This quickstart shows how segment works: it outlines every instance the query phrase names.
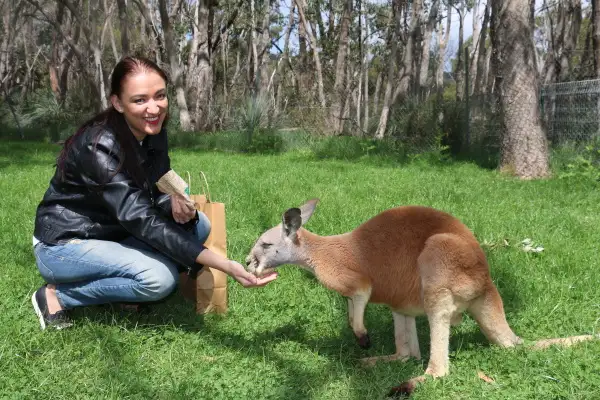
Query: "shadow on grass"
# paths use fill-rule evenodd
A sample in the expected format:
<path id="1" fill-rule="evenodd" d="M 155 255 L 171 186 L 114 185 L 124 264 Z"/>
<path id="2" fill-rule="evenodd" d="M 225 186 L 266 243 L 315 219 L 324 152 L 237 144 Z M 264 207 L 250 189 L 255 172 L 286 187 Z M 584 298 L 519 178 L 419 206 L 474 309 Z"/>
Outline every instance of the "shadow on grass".
<path id="1" fill-rule="evenodd" d="M 388 383 L 382 382 L 377 395 L 372 397 L 373 380 L 381 379 L 382 369 L 392 368 L 398 372 L 398 381 L 422 372 L 422 363 L 415 361 L 404 363 L 385 363 L 372 368 L 363 367 L 358 358 L 380 354 L 383 340 L 371 350 L 364 351 L 358 346 L 351 330 L 344 321 L 340 321 L 340 330 L 320 339 L 306 333 L 311 323 L 310 316 L 299 316 L 292 322 L 270 329 L 258 330 L 250 337 L 242 332 L 235 332 L 219 329 L 219 323 L 205 323 L 204 316 L 195 314 L 192 303 L 184 299 L 179 294 L 174 294 L 165 301 L 151 306 L 148 313 L 125 313 L 110 305 L 84 308 L 73 310 L 73 317 L 86 319 L 93 324 L 117 325 L 126 330 L 131 330 L 141 327 L 152 327 L 157 336 L 172 331 L 203 335 L 201 339 L 210 345 L 242 353 L 258 365 L 266 361 L 274 366 L 277 370 L 284 371 L 283 380 L 278 382 L 276 390 L 279 398 L 292 399 L 304 399 L 313 398 L 320 385 L 324 387 L 340 379 L 349 388 L 350 396 L 344 398 L 349 400 L 366 398 L 364 391 L 371 390 L 368 398 L 384 398 L 388 390 Z M 296 362 L 291 358 L 294 354 L 282 354 L 275 350 L 278 344 L 294 342 L 309 352 L 325 358 L 317 368 L 308 368 L 300 361 Z M 103 345 L 113 358 L 124 357 L 127 352 L 124 341 L 109 337 Z M 374 330 L 386 330 L 385 341 L 393 344 L 393 328 L 386 322 L 379 321 L 380 312 L 370 313 L 370 320 Z M 100 374 L 113 381 L 128 383 L 126 375 L 108 369 Z M 138 384 L 132 390 L 144 393 L 152 391 Z M 128 363 L 127 368 L 135 371 L 135 366 Z M 185 391 L 185 384 L 180 389 Z"/>
<path id="2" fill-rule="evenodd" d="M 360 357 L 385 355 L 395 353 L 394 329 L 391 311 L 384 305 L 369 304 L 365 313 L 365 326 L 373 340 L 373 348 L 361 353 Z M 451 361 L 462 348 L 488 348 L 492 346 L 470 314 L 466 311 L 463 316 L 463 324 L 451 328 L 449 348 Z M 493 273 L 493 280 L 503 300 L 504 309 L 506 314 L 518 315 L 523 305 L 515 275 L 507 268 L 497 268 Z M 427 318 L 425 315 L 416 318 L 417 330 L 422 358 L 420 362 L 423 369 L 414 368 L 415 374 L 421 374 L 426 367 L 430 354 L 430 330 Z M 340 336 L 340 341 L 351 344 L 355 341 L 351 329 L 347 328 Z M 302 270 L 303 279 L 316 281 L 315 277 L 307 271 Z M 508 325 L 514 330 L 514 324 L 507 318 Z M 408 375 L 400 378 L 409 378 L 415 375 Z M 519 336 L 519 332 L 515 331 L 515 335 Z"/>
<path id="3" fill-rule="evenodd" d="M 395 350 L 393 324 L 390 311 L 383 305 L 369 305 L 365 317 L 365 324 L 374 342 L 370 350 L 360 349 L 346 320 L 340 321 L 333 335 L 317 338 L 307 333 L 307 328 L 312 323 L 309 315 L 298 315 L 295 320 L 272 329 L 257 330 L 250 338 L 242 332 L 219 329 L 219 322 L 206 324 L 203 316 L 194 312 L 193 305 L 176 292 L 165 301 L 151 306 L 148 314 L 119 313 L 112 306 L 92 307 L 76 312 L 94 323 L 122 326 L 126 330 L 142 326 L 153 326 L 159 332 L 177 331 L 202 335 L 204 341 L 214 346 L 242 352 L 258 364 L 266 360 L 278 370 L 285 371 L 283 380 L 277 383 L 279 397 L 289 399 L 304 399 L 311 398 L 320 385 L 324 387 L 332 382 L 342 380 L 351 390 L 352 395 L 348 399 L 364 399 L 368 392 L 368 398 L 384 398 L 390 385 L 395 385 L 414 376 L 422 374 L 428 361 L 430 349 L 429 328 L 426 317 L 417 317 L 417 327 L 422 356 L 422 361 L 381 363 L 371 368 L 362 367 L 358 359 L 364 357 L 392 354 Z M 475 323 L 465 328 L 453 328 L 450 340 L 451 360 L 461 348 L 486 347 L 491 346 Z M 319 368 L 305 368 L 302 362 L 296 362 L 274 350 L 278 344 L 293 342 L 327 359 Z M 503 296 L 507 310 L 511 311 L 520 306 L 519 296 L 512 281 L 513 277 L 509 272 L 501 271 L 495 274 L 499 289 Z M 118 340 L 109 351 L 116 357 L 126 351 Z M 113 371 L 106 371 L 107 379 L 126 382 L 127 378 Z M 302 270 L 301 280 L 314 280 L 314 276 Z M 178 390 L 186 391 L 185 384 L 179 383 Z M 144 391 L 144 385 L 137 385 L 134 389 Z M 374 386 L 372 381 L 381 381 L 381 385 Z"/>

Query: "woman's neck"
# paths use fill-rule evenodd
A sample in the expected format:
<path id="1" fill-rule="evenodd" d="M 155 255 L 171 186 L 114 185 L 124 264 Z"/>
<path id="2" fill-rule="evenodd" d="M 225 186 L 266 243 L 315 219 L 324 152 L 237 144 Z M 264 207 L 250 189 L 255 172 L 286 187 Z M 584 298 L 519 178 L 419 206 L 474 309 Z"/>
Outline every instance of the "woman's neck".
<path id="1" fill-rule="evenodd" d="M 125 121 L 127 124 L 130 130 L 138 142 L 142 142 L 145 138 L 147 135 L 146 133 L 142 132 L 140 132 L 132 128 L 127 121 Z"/>
<path id="2" fill-rule="evenodd" d="M 139 133 L 135 131 L 130 127 L 130 129 L 138 142 L 142 142 L 145 138 L 148 135 L 144 133 Z"/>

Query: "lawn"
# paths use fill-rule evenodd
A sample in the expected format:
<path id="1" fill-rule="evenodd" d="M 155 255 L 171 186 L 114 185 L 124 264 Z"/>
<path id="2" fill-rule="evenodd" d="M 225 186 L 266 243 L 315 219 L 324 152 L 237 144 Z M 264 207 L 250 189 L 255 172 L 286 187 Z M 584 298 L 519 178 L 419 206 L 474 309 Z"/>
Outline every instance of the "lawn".
<path id="1" fill-rule="evenodd" d="M 3 142 L 0 157 L 0 190 L 3 198 L 0 213 L 0 398 L 217 399 L 383 399 L 388 388 L 423 372 L 429 353 L 428 325 L 424 317 L 417 320 L 423 361 L 382 363 L 368 369 L 358 362 L 358 358 L 394 352 L 392 316 L 384 306 L 368 305 L 365 323 L 374 345 L 368 350 L 360 350 L 347 323 L 345 298 L 320 286 L 312 276 L 292 266 L 281 267 L 279 279 L 262 289 L 245 289 L 229 280 L 229 312 L 226 316 L 195 316 L 193 305 L 176 294 L 144 315 L 124 314 L 105 306 L 75 310 L 76 327 L 62 332 L 40 331 L 29 297 L 43 283 L 35 266 L 31 243 L 35 210 L 52 174 L 57 147 L 50 144 Z M 413 161 L 400 164 L 368 158 L 356 160 L 318 159 L 306 152 L 297 151 L 276 155 L 254 155 L 177 149 L 172 152 L 172 166 L 179 172 L 192 172 L 192 192 L 199 192 L 198 170 L 207 173 L 213 198 L 227 204 L 228 255 L 241 262 L 261 232 L 279 222 L 283 211 L 315 196 L 322 200 L 306 228 L 322 235 L 343 233 L 384 209 L 399 205 L 416 204 L 431 206 L 453 213 L 468 225 L 485 247 L 494 280 L 504 300 L 507 318 L 516 333 L 528 340 L 593 333 L 600 331 L 600 259 L 599 255 L 600 185 L 588 179 L 573 177 L 530 182 L 519 181 L 469 163 Z M 600 399 L 600 340 L 565 349 L 553 348 L 542 351 L 506 350 L 489 345 L 471 318 L 466 317 L 461 325 L 452 329 L 450 376 L 425 382 L 414 395 L 414 399 Z M 524 252 L 521 243 L 527 237 L 545 249 L 540 253 Z M 491 384 L 478 378 L 478 370 L 495 380 Z"/>

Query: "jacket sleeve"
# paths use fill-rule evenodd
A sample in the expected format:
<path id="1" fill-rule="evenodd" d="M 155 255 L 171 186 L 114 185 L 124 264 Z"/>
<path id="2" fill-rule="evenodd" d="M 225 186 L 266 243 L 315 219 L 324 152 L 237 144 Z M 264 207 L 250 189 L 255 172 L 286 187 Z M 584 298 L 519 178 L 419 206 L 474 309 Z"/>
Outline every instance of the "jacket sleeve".
<path id="1" fill-rule="evenodd" d="M 128 174 L 122 170 L 117 172 L 120 163 L 118 145 L 112 135 L 102 135 L 96 143 L 90 142 L 85 145 L 78 159 L 78 166 L 87 185 L 90 189 L 98 194 L 100 201 L 124 228 L 134 236 L 150 245 L 179 263 L 190 268 L 196 268 L 196 258 L 205 248 L 192 233 L 183 228 L 169 218 L 153 203 L 148 190 L 137 187 Z"/>

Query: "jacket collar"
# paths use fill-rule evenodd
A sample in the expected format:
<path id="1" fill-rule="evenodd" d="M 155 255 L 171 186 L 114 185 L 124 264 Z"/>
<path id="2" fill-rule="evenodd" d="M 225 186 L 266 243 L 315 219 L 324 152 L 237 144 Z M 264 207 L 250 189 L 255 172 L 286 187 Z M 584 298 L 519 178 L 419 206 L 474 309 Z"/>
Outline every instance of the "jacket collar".
<path id="1" fill-rule="evenodd" d="M 138 146 L 138 155 L 140 159 L 140 162 L 144 163 L 147 162 L 149 157 L 153 157 L 156 151 L 161 151 L 165 150 L 165 146 L 166 140 L 165 141 L 166 131 L 164 127 L 158 135 L 147 135 L 142 142 L 141 146 Z"/>

